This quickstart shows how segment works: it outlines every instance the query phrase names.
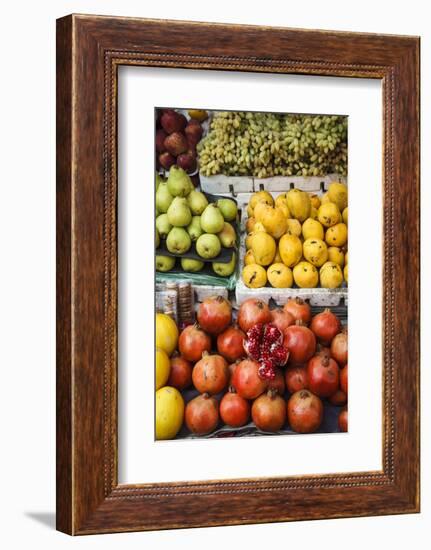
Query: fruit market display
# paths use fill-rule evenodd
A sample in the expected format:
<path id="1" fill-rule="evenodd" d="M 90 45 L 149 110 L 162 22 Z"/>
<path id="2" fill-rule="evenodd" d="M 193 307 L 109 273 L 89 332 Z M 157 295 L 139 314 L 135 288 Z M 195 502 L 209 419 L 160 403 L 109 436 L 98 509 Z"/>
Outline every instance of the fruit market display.
<path id="1" fill-rule="evenodd" d="M 156 119 L 156 134 L 155 138 L 156 154 L 156 167 L 168 170 L 175 165 L 179 166 L 188 173 L 193 173 L 197 168 L 197 154 L 196 147 L 202 136 L 203 130 L 201 124 L 208 116 L 207 112 L 193 110 L 188 112 L 189 120 L 184 114 L 174 109 L 171 108 L 167 109 L 158 109 Z"/>
<path id="2" fill-rule="evenodd" d="M 240 435 L 244 434 L 305 433 L 325 430 L 326 414 L 336 415 L 334 431 L 347 431 L 347 329 L 329 308 L 312 316 L 310 305 L 299 298 L 290 298 L 282 308 L 271 308 L 264 302 L 252 297 L 244 301 L 236 309 L 223 297 L 214 295 L 207 298 L 198 305 L 196 312 L 196 322 L 179 328 L 170 316 L 162 313 L 156 314 L 156 363 L 155 374 L 156 408 L 156 440 L 183 437 Z"/>
<path id="3" fill-rule="evenodd" d="M 197 148 L 201 173 L 206 176 L 221 174 L 232 176 L 246 175 L 261 178 L 276 176 L 318 176 L 333 173 L 347 175 L 347 117 L 339 116 L 263 113 L 255 112 L 215 112 L 208 133 L 199 143 Z"/>
<path id="4" fill-rule="evenodd" d="M 347 431 L 348 345 L 345 292 L 348 281 L 348 189 L 337 179 L 347 174 L 347 118 L 340 116 L 208 111 L 197 109 L 157 108 L 156 113 L 155 152 L 156 163 L 155 196 L 156 334 L 155 347 L 155 435 L 157 440 L 190 437 L 221 437 L 250 435 Z M 324 303 L 339 304 L 331 310 L 322 308 Z M 325 289 L 304 292 L 294 289 Z"/>
<path id="5" fill-rule="evenodd" d="M 160 272 L 169 272 L 180 264 L 182 271 L 194 273 L 203 270 L 206 261 L 211 263 L 212 270 L 217 276 L 228 277 L 235 271 L 237 237 L 235 226 L 238 212 L 236 202 L 229 198 L 220 198 L 215 202 L 211 202 L 203 192 L 196 190 L 189 176 L 184 169 L 178 166 L 171 166 L 167 180 L 156 175 L 156 192 L 155 196 L 156 214 L 155 242 L 156 248 L 156 270 Z"/>
<path id="6" fill-rule="evenodd" d="M 347 185 L 337 182 L 332 182 L 327 191 L 321 198 L 298 189 L 292 189 L 275 197 L 267 191 L 258 191 L 252 195 L 247 207 L 247 211 L 244 265 L 242 267 L 242 278 L 245 285 L 250 288 L 260 288 L 268 285 L 277 288 L 289 288 L 295 286 L 301 288 L 314 288 L 318 287 L 332 289 L 340 287 L 348 282 L 348 209 L 347 202 L 348 198 Z"/>

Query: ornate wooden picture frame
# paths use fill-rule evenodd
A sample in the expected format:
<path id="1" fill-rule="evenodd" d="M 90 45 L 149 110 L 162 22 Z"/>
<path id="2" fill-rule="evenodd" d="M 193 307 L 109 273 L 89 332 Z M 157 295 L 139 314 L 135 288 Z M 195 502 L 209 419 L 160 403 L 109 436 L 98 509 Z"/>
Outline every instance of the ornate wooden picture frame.
<path id="1" fill-rule="evenodd" d="M 419 512 L 419 38 L 277 28 L 73 15 L 57 20 L 57 529 L 70 534 L 82 534 L 374 515 Z M 383 86 L 383 166 L 384 228 L 383 302 L 383 413 L 382 470 L 339 474 L 133 485 L 118 484 L 117 395 L 117 69 L 122 65 L 330 76 L 380 79 Z"/>

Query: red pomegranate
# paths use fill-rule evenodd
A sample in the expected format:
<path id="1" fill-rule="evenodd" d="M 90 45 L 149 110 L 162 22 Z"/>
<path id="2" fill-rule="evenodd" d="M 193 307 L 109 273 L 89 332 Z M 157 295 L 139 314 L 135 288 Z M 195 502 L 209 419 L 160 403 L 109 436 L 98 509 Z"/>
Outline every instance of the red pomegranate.
<path id="1" fill-rule="evenodd" d="M 228 367 L 228 371 L 229 385 L 233 384 L 232 383 L 232 378 L 237 365 L 242 361 L 238 360 L 233 363 L 231 363 Z"/>
<path id="2" fill-rule="evenodd" d="M 216 429 L 219 419 L 218 403 L 215 398 L 211 397 L 206 393 L 198 396 L 188 402 L 185 408 L 185 422 L 188 429 L 193 433 L 197 435 L 204 435 L 210 433 Z"/>
<path id="3" fill-rule="evenodd" d="M 169 134 L 182 131 L 186 127 L 187 123 L 186 117 L 182 114 L 172 109 L 165 109 L 162 114 L 160 118 L 160 123 L 164 130 Z"/>
<path id="4" fill-rule="evenodd" d="M 191 364 L 187 360 L 180 356 L 172 356 L 170 363 L 170 374 L 167 383 L 168 386 L 172 386 L 180 390 L 186 389 L 188 387 L 192 384 L 192 368 Z"/>
<path id="5" fill-rule="evenodd" d="M 258 362 L 248 359 L 246 359 L 237 364 L 232 377 L 232 384 L 240 396 L 246 399 L 254 399 L 263 393 L 267 388 L 268 381 L 260 378 L 258 373 L 260 366 Z"/>
<path id="6" fill-rule="evenodd" d="M 341 411 L 338 418 L 338 425 L 341 432 L 347 432 L 348 430 L 348 412 L 347 407 L 344 407 Z"/>
<path id="7" fill-rule="evenodd" d="M 343 390 L 339 389 L 336 392 L 330 396 L 328 400 L 332 404 L 336 406 L 344 406 L 347 402 L 347 395 Z"/>
<path id="8" fill-rule="evenodd" d="M 253 403 L 251 412 L 253 421 L 260 430 L 268 432 L 277 432 L 282 428 L 286 420 L 286 404 L 283 398 L 274 390 L 268 390 L 268 392 L 259 396 Z"/>
<path id="9" fill-rule="evenodd" d="M 220 415 L 223 422 L 232 427 L 239 427 L 247 424 L 250 416 L 250 405 L 248 401 L 236 393 L 234 388 L 231 387 L 227 393 L 223 397 L 220 403 Z"/>
<path id="10" fill-rule="evenodd" d="M 332 340 L 330 349 L 331 355 L 339 365 L 341 368 L 347 363 L 348 357 L 348 344 L 347 327 L 342 332 L 336 335 Z"/>
<path id="11" fill-rule="evenodd" d="M 334 394 L 339 389 L 339 368 L 336 362 L 328 356 L 316 355 L 308 362 L 307 367 L 308 387 L 310 391 L 320 397 L 328 397 Z"/>
<path id="12" fill-rule="evenodd" d="M 195 362 L 201 359 L 203 353 L 211 351 L 211 337 L 203 331 L 197 324 L 186 326 L 186 328 L 180 333 L 178 345 L 180 353 L 187 361 Z"/>
<path id="13" fill-rule="evenodd" d="M 283 309 L 287 312 L 292 315 L 295 321 L 300 320 L 306 325 L 308 325 L 311 319 L 311 308 L 309 304 L 304 302 L 301 298 L 297 297 L 295 298 L 290 298 L 285 304 Z"/>
<path id="14" fill-rule="evenodd" d="M 238 359 L 245 356 L 244 345 L 245 335 L 243 331 L 236 326 L 230 326 L 217 336 L 217 349 L 220 355 L 221 355 L 228 361 L 232 363 Z"/>
<path id="15" fill-rule="evenodd" d="M 162 153 L 166 150 L 164 146 L 164 141 L 167 136 L 166 132 L 162 129 L 158 129 L 156 132 L 155 142 L 156 148 L 157 153 Z"/>
<path id="16" fill-rule="evenodd" d="M 314 394 L 307 390 L 300 390 L 291 396 L 287 404 L 287 415 L 289 424 L 293 431 L 300 433 L 310 433 L 314 432 L 320 427 L 323 417 L 323 405 L 321 400 Z"/>
<path id="17" fill-rule="evenodd" d="M 292 364 L 304 364 L 314 355 L 316 348 L 316 340 L 312 331 L 301 323 L 303 321 L 296 321 L 296 324 L 285 328 L 283 344 L 290 352 L 289 361 Z"/>
<path id="18" fill-rule="evenodd" d="M 283 335 L 278 328 L 271 323 L 263 325 L 259 323 L 255 325 L 247 331 L 246 338 L 244 342 L 244 349 L 249 358 L 259 362 L 260 366 L 259 372 L 259 376 L 264 379 L 273 380 L 275 377 L 275 368 L 278 366 L 284 366 L 287 362 L 289 355 L 289 351 L 282 345 Z"/>
<path id="19" fill-rule="evenodd" d="M 221 296 L 214 296 L 205 299 L 199 306 L 197 313 L 197 320 L 202 329 L 209 333 L 215 335 L 219 334 L 231 323 L 232 317 L 232 308 L 230 302 Z"/>
<path id="20" fill-rule="evenodd" d="M 268 380 L 268 389 L 271 390 L 275 390 L 278 394 L 282 396 L 284 394 L 285 390 L 285 383 L 284 374 L 282 370 L 276 367 L 275 372 L 275 378 L 271 380 Z"/>
<path id="21" fill-rule="evenodd" d="M 341 328 L 341 324 L 339 318 L 333 313 L 329 309 L 325 309 L 324 311 L 314 316 L 311 322 L 310 328 L 316 336 L 319 341 L 324 344 L 329 345 L 334 337 L 340 332 Z"/>
<path id="22" fill-rule="evenodd" d="M 265 324 L 271 322 L 271 314 L 268 305 L 264 302 L 258 299 L 253 298 L 249 298 L 242 303 L 238 312 L 238 323 L 241 329 L 246 332 L 256 324 Z"/>
<path id="23" fill-rule="evenodd" d="M 202 359 L 196 363 L 193 369 L 192 376 L 193 383 L 196 389 L 201 393 L 208 393 L 211 395 L 218 393 L 225 389 L 228 383 L 228 370 L 226 361 L 222 356 L 215 354 L 211 355 L 207 353 L 204 353 Z"/>
<path id="24" fill-rule="evenodd" d="M 348 365 L 346 364 L 340 371 L 340 377 L 339 375 L 340 381 L 340 387 L 347 395 L 348 393 Z"/>
<path id="25" fill-rule="evenodd" d="M 271 323 L 279 329 L 283 333 L 286 328 L 291 325 L 295 324 L 295 319 L 292 314 L 286 311 L 282 308 L 277 308 L 270 311 L 271 317 Z"/>
<path id="26" fill-rule="evenodd" d="M 303 389 L 307 389 L 307 373 L 306 366 L 303 365 L 299 366 L 288 367 L 285 372 L 285 381 L 287 389 L 292 394 Z"/>
<path id="27" fill-rule="evenodd" d="M 325 355 L 329 357 L 331 356 L 331 352 L 329 347 L 325 346 L 321 345 L 323 344 L 318 343 L 316 347 L 316 354 L 319 355 L 325 356 Z"/>

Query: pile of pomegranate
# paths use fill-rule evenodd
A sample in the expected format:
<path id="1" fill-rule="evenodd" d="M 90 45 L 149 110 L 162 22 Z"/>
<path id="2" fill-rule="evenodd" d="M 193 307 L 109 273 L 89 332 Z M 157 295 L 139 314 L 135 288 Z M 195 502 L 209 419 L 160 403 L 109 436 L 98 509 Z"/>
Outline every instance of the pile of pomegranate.
<path id="1" fill-rule="evenodd" d="M 155 141 L 157 154 L 156 163 L 157 168 L 161 167 L 168 171 L 174 163 L 179 166 L 187 172 L 191 173 L 195 171 L 197 167 L 197 156 L 196 147 L 202 136 L 203 130 L 199 121 L 192 119 L 188 120 L 183 114 L 173 109 L 159 109 L 157 112 Z"/>
<path id="2" fill-rule="evenodd" d="M 347 365 L 348 355 L 347 328 L 342 326 L 338 317 L 328 308 L 312 317 L 310 305 L 298 298 L 289 299 L 283 308 L 270 309 L 266 302 L 253 298 L 244 301 L 239 307 L 237 323 L 233 323 L 231 303 L 222 297 L 209 297 L 199 305 L 196 324 L 187 326 L 179 335 L 178 352 L 171 360 L 171 374 L 168 383 L 181 391 L 193 386 L 200 393 L 186 404 L 185 423 L 189 431 L 197 435 L 209 434 L 224 424 L 238 429 L 252 421 L 259 430 L 266 432 L 277 432 L 287 427 L 298 433 L 310 433 L 318 430 L 324 420 L 324 400 L 340 408 L 338 423 L 339 431 L 347 431 Z"/>

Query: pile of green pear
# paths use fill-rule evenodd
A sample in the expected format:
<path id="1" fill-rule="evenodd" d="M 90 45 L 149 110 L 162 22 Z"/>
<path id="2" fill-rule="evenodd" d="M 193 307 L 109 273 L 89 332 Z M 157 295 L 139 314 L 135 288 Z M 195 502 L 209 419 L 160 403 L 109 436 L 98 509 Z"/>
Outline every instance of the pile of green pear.
<path id="1" fill-rule="evenodd" d="M 236 202 L 228 198 L 219 199 L 216 203 L 209 203 L 205 194 L 195 189 L 189 176 L 182 168 L 172 165 L 167 181 L 157 175 L 155 200 L 156 214 L 155 244 L 158 249 L 162 238 L 166 240 L 166 248 L 171 254 L 180 255 L 186 254 L 195 242 L 196 253 L 203 259 L 181 258 L 181 268 L 187 272 L 200 272 L 204 266 L 204 260 L 209 261 L 218 256 L 223 248 L 236 248 L 236 232 L 231 223 L 237 216 L 237 207 Z M 236 263 L 236 255 L 233 251 L 231 260 L 227 263 L 212 261 L 212 270 L 219 276 L 229 276 L 234 272 Z M 167 272 L 174 268 L 176 261 L 176 256 L 156 255 L 156 270 L 162 272 Z"/>

